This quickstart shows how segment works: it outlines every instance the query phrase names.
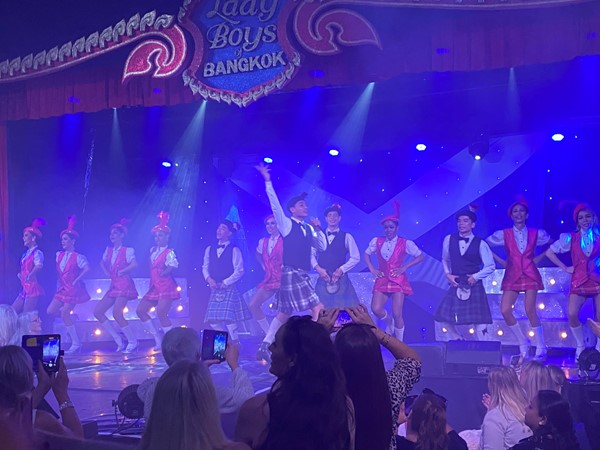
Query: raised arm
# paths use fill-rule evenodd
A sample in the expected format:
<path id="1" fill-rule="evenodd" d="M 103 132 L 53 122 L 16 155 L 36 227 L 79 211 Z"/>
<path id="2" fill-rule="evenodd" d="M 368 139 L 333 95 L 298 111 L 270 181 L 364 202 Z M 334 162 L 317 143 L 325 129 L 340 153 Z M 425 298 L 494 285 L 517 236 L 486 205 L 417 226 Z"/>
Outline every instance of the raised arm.
<path id="1" fill-rule="evenodd" d="M 291 220 L 285 213 L 271 182 L 270 169 L 268 165 L 260 164 L 254 167 L 262 174 L 265 181 L 265 188 L 267 196 L 268 197 L 271 209 L 281 235 L 285 237 L 290 233 L 292 226 Z"/>

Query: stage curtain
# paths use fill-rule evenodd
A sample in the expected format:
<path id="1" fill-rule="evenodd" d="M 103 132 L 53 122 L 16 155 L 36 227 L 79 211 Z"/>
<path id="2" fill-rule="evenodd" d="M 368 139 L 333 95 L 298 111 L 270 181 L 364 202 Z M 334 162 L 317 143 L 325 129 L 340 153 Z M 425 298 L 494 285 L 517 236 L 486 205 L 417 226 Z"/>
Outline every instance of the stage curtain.
<path id="1" fill-rule="evenodd" d="M 5 302 L 7 299 L 7 267 L 9 259 L 8 242 L 8 170 L 6 122 L 0 122 L 0 278 L 0 302 Z"/>

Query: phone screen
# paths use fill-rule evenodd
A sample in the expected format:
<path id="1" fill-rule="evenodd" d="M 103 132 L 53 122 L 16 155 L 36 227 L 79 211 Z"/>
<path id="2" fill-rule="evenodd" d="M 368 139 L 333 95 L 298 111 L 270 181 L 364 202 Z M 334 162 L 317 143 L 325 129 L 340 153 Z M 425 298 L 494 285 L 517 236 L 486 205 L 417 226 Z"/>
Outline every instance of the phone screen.
<path id="1" fill-rule="evenodd" d="M 201 356 L 202 360 L 210 360 L 217 359 L 221 361 L 225 360 L 225 354 L 228 338 L 228 333 L 224 331 L 208 330 L 203 330 L 202 339 L 202 345 Z"/>
<path id="2" fill-rule="evenodd" d="M 60 346 L 60 335 L 45 335 L 42 344 L 42 362 L 45 370 L 50 373 L 54 372 L 58 372 L 59 368 Z"/>
<path id="3" fill-rule="evenodd" d="M 350 316 L 347 311 L 343 310 L 340 310 L 338 316 L 335 321 L 334 328 L 340 328 L 344 325 L 350 323 L 352 323 L 352 320 Z"/>

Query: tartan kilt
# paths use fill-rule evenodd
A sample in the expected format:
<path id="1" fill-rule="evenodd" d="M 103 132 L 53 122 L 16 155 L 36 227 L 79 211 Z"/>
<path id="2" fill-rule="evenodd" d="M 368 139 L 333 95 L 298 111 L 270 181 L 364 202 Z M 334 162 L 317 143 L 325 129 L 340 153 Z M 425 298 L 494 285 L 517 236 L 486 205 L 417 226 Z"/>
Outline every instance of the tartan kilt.
<path id="1" fill-rule="evenodd" d="M 301 312 L 312 308 L 321 303 L 311 283 L 309 275 L 306 271 L 285 266 L 283 268 L 280 288 L 275 297 L 274 304 L 274 308 L 285 314 L 291 314 L 294 312 Z"/>
<path id="2" fill-rule="evenodd" d="M 326 287 L 327 283 L 323 279 L 319 277 L 316 283 L 315 288 L 316 294 L 323 305 L 327 308 L 342 308 L 352 306 L 356 306 L 360 303 L 354 287 L 347 274 L 344 274 L 339 280 L 339 290 L 333 294 L 327 292 Z"/>
<path id="3" fill-rule="evenodd" d="M 209 323 L 217 321 L 234 322 L 239 322 L 247 320 L 252 317 L 248 307 L 246 303 L 243 299 L 237 287 L 237 283 L 222 289 L 215 289 L 211 290 L 205 318 L 205 322 Z"/>
<path id="4" fill-rule="evenodd" d="M 592 279 L 587 279 L 584 283 L 576 287 L 571 285 L 569 294 L 572 294 L 582 296 L 594 296 L 600 293 L 600 284 Z"/>
<path id="5" fill-rule="evenodd" d="M 479 281 L 471 287 L 471 294 L 469 300 L 460 300 L 456 295 L 457 287 L 450 287 L 442 299 L 439 305 L 434 318 L 437 322 L 442 322 L 461 325 L 466 324 L 492 324 L 491 314 L 486 293 L 482 282 Z"/>

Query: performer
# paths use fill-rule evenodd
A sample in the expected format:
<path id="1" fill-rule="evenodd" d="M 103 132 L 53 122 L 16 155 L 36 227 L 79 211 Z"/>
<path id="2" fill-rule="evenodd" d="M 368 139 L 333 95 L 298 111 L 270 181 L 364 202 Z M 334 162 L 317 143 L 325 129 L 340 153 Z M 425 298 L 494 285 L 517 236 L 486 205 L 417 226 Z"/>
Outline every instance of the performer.
<path id="1" fill-rule="evenodd" d="M 273 343 L 276 332 L 287 320 L 292 313 L 310 310 L 315 321 L 323 307 L 311 284 L 308 272 L 311 266 L 311 254 L 313 246 L 318 250 L 325 250 L 324 234 L 317 234 L 311 225 L 305 222 L 308 212 L 308 207 L 305 200 L 307 194 L 303 193 L 290 199 L 286 205 L 288 210 L 291 214 L 291 218 L 287 217 L 274 190 L 270 177 L 270 167 L 261 164 L 255 167 L 262 175 L 265 181 L 266 192 L 279 230 L 283 238 L 283 267 L 280 288 L 275 297 L 275 305 L 278 312 L 276 316 L 272 321 L 257 354 L 257 359 L 270 361 L 269 345 Z M 319 223 L 317 219 L 312 223 L 318 227 Z"/>
<path id="2" fill-rule="evenodd" d="M 242 254 L 239 248 L 230 242 L 231 236 L 241 227 L 237 224 L 226 219 L 221 221 L 216 230 L 217 244 L 208 246 L 205 251 L 202 269 L 204 277 L 211 290 L 205 320 L 214 329 L 222 329 L 226 328 L 233 343 L 239 346 L 239 339 L 237 331 L 237 322 L 241 322 L 252 318 L 250 312 L 237 287 L 237 283 L 242 277 L 244 273 Z"/>
<path id="3" fill-rule="evenodd" d="M 531 327 L 534 333 L 535 359 L 543 359 L 548 351 L 544 340 L 543 331 L 537 312 L 536 296 L 538 290 L 544 289 L 543 282 L 534 257 L 535 247 L 545 245 L 551 240 L 547 232 L 541 229 L 527 228 L 526 224 L 529 208 L 527 201 L 521 197 L 508 208 L 508 215 L 513 221 L 514 227 L 496 231 L 485 240 L 491 246 L 505 246 L 507 258 L 506 262 L 494 254 L 495 259 L 507 268 L 502 283 L 501 311 L 507 325 L 513 332 L 518 340 L 521 357 L 526 358 L 528 351 L 528 341 L 513 314 L 513 308 L 520 292 L 525 292 L 525 310 Z"/>
<path id="4" fill-rule="evenodd" d="M 555 241 L 546 252 L 546 256 L 557 266 L 563 270 L 572 274 L 568 303 L 568 314 L 569 324 L 576 341 L 576 359 L 585 348 L 582 325 L 579 319 L 579 313 L 587 297 L 593 297 L 596 314 L 596 321 L 600 321 L 600 232 L 598 228 L 598 217 L 588 204 L 580 203 L 574 208 L 573 219 L 576 224 L 576 232 L 561 234 L 559 240 Z M 568 267 L 558 258 L 556 254 L 570 252 L 571 256 L 572 266 Z M 600 339 L 596 344 L 596 349 L 600 351 Z"/>
<path id="5" fill-rule="evenodd" d="M 413 241 L 398 236 L 399 212 L 399 203 L 394 201 L 395 214 L 384 217 L 381 221 L 385 236 L 373 238 L 364 254 L 365 261 L 371 273 L 376 277 L 371 304 L 371 309 L 375 316 L 386 323 L 386 332 L 394 334 L 397 339 L 403 341 L 405 327 L 403 316 L 403 306 L 405 295 L 412 295 L 413 291 L 405 272 L 411 267 L 422 262 L 424 257 L 421 251 Z M 385 308 L 388 297 L 392 297 L 392 307 L 393 323 Z M 377 254 L 378 268 L 373 265 L 371 258 L 373 254 Z M 406 255 L 414 257 L 409 262 L 403 264 Z"/>
<path id="6" fill-rule="evenodd" d="M 487 243 L 472 233 L 477 220 L 476 214 L 470 210 L 462 210 L 456 214 L 458 233 L 446 236 L 443 242 L 442 260 L 444 271 L 451 285 L 441 302 L 435 315 L 435 320 L 441 323 L 448 331 L 450 339 L 462 339 L 461 335 L 456 331 L 455 324 L 474 324 L 475 329 L 478 340 L 483 340 L 487 331 L 487 325 L 492 323 L 491 313 L 482 280 L 492 274 L 495 268 L 492 251 Z"/>
<path id="7" fill-rule="evenodd" d="M 94 309 L 94 315 L 104 328 L 113 338 L 117 344 L 117 352 L 132 353 L 137 347 L 138 343 L 133 330 L 123 315 L 123 310 L 129 300 L 137 299 L 138 293 L 130 274 L 138 266 L 133 248 L 123 246 L 123 241 L 128 231 L 127 226 L 130 220 L 122 219 L 110 227 L 110 232 L 109 236 L 112 246 L 105 249 L 100 265 L 106 276 L 111 277 L 111 287 Z M 106 316 L 106 311 L 113 306 L 113 317 L 117 325 L 127 338 L 127 344 L 126 348 L 119 332 Z"/>
<path id="8" fill-rule="evenodd" d="M 76 331 L 75 325 L 71 315 L 76 305 L 91 300 L 82 279 L 90 269 L 88 259 L 75 251 L 75 243 L 79 236 L 75 228 L 76 216 L 69 216 L 67 228 L 60 233 L 61 243 L 63 250 L 56 253 L 56 267 L 58 275 L 58 289 L 47 309 L 47 314 L 52 316 L 60 314 L 73 344 L 65 353 L 73 353 L 81 350 L 81 343 Z"/>
<path id="9" fill-rule="evenodd" d="M 148 313 L 152 307 L 156 308 L 157 317 L 164 333 L 172 329 L 172 323 L 168 316 L 173 302 L 181 297 L 172 273 L 179 265 L 174 250 L 168 246 L 171 230 L 168 223 L 170 217 L 167 212 L 160 212 L 157 217 L 160 223 L 151 229 L 156 245 L 150 249 L 150 288 L 138 305 L 136 313 L 146 329 L 153 337 L 155 341 L 154 351 L 161 351 L 162 338 Z"/>
<path id="10" fill-rule="evenodd" d="M 269 324 L 261 308 L 262 304 L 276 293 L 280 286 L 281 280 L 283 260 L 283 240 L 277 227 L 277 224 L 273 215 L 269 215 L 264 221 L 269 238 L 260 238 L 256 251 L 258 261 L 265 272 L 265 276 L 262 282 L 258 285 L 255 293 L 252 297 L 250 301 L 249 307 L 252 314 L 265 334 L 268 332 Z"/>
<path id="11" fill-rule="evenodd" d="M 319 230 L 318 232 L 327 243 L 326 249 L 318 254 L 318 262 L 314 251 L 311 257 L 312 266 L 320 276 L 316 283 L 315 290 L 321 302 L 325 308 L 343 308 L 347 306 L 355 306 L 360 303 L 354 287 L 346 274 L 360 262 L 360 253 L 353 237 L 350 233 L 340 231 L 341 213 L 341 206 L 336 203 L 325 210 L 325 219 L 327 223 L 326 231 Z"/>
<path id="12" fill-rule="evenodd" d="M 36 310 L 37 308 L 38 299 L 44 295 L 44 290 L 37 279 L 37 274 L 42 270 L 44 263 L 44 256 L 42 252 L 38 247 L 38 242 L 42 237 L 42 233 L 40 227 L 46 225 L 45 219 L 37 218 L 33 220 L 32 225 L 23 229 L 23 240 L 24 244 L 27 249 L 21 258 L 20 271 L 17 275 L 21 283 L 22 289 L 12 305 L 17 313 L 28 312 Z"/>

